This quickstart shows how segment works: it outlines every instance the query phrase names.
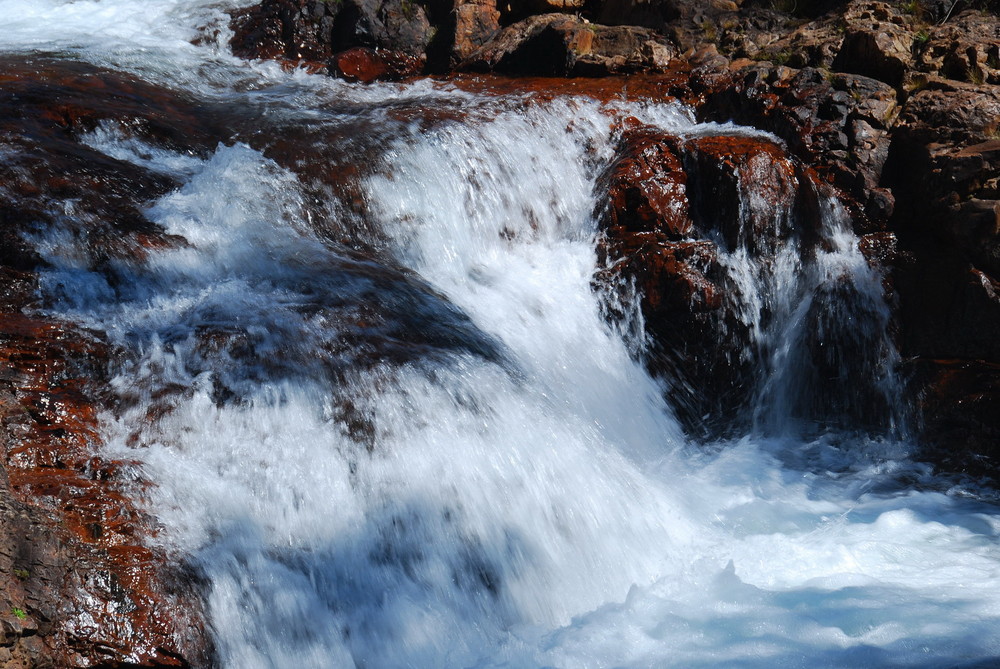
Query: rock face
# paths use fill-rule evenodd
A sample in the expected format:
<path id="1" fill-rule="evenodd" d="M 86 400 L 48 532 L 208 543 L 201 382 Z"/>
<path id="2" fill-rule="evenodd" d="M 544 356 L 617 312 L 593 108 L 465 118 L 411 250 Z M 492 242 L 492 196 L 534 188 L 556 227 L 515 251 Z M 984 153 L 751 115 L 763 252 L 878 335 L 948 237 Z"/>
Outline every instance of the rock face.
<path id="1" fill-rule="evenodd" d="M 812 68 L 797 70 L 764 66 L 748 66 L 709 84 L 699 111 L 704 118 L 714 120 L 731 120 L 772 132 L 784 140 L 794 154 L 804 162 L 814 167 L 821 177 L 842 191 L 856 215 L 858 230 L 868 232 L 883 228 L 892 214 L 894 203 L 892 194 L 880 186 L 883 167 L 888 157 L 891 139 L 890 130 L 899 113 L 895 90 L 882 82 L 862 76 L 846 74 L 829 75 Z"/>
<path id="2" fill-rule="evenodd" d="M 383 76 L 400 78 L 421 72 L 426 58 L 426 52 L 434 34 L 425 5 L 407 0 L 382 2 L 375 0 L 344 0 L 340 2 L 328 2 L 324 0 L 270 0 L 234 14 L 232 46 L 235 54 L 247 58 L 281 59 L 293 62 L 303 61 L 325 63 L 346 51 L 359 48 L 388 53 L 382 60 L 408 64 L 408 67 L 384 67 Z M 345 72 L 335 64 L 333 73 Z"/>
<path id="3" fill-rule="evenodd" d="M 493 71 L 511 74 L 553 76 L 592 76 L 665 69 L 675 52 L 652 31 L 634 27 L 612 27 L 592 24 L 561 14 L 545 14 L 532 17 L 511 25 L 462 63 L 461 69 L 480 71 Z"/>
<path id="4" fill-rule="evenodd" d="M 646 361 L 653 372 L 671 379 L 671 399 L 691 434 L 710 436 L 746 429 L 752 419 L 751 410 L 765 372 L 760 363 L 769 354 L 761 335 L 771 307 L 747 292 L 747 271 L 763 286 L 774 280 L 773 273 L 778 256 L 790 249 L 795 259 L 808 257 L 819 243 L 817 186 L 802 165 L 769 139 L 745 136 L 707 136 L 683 140 L 632 120 L 626 121 L 616 158 L 598 181 L 601 192 L 607 192 L 606 205 L 599 213 L 604 237 L 599 249 L 603 267 L 597 282 L 606 288 L 638 288 L 643 321 L 654 345 Z"/>
<path id="5" fill-rule="evenodd" d="M 147 221 L 137 207 L 173 186 L 171 181 L 90 149 L 78 141 L 80 135 L 125 117 L 135 131 L 160 145 L 198 152 L 218 141 L 206 121 L 209 115 L 171 94 L 91 66 L 5 59 L 0 87 L 0 136 L 7 150 L 0 171 L 0 234 L 3 240 L 0 270 L 0 446 L 0 584 L 0 658 L 36 667 L 164 667 L 207 666 L 212 653 L 200 620 L 201 602 L 185 576 L 145 544 L 152 528 L 126 496 L 134 484 L 127 464 L 94 457 L 91 447 L 98 438 L 97 411 L 112 408 L 105 375 L 115 352 L 90 333 L 36 314 L 38 274 L 48 263 L 28 242 L 28 232 L 57 228 L 81 242 L 77 251 L 80 261 L 94 267 L 113 265 L 116 258 L 142 256 L 147 248 L 177 243 Z M 75 216 L 59 216 L 58 203 L 72 201 Z"/>
<path id="6" fill-rule="evenodd" d="M 1000 424 L 971 409 L 967 395 L 952 388 L 990 388 L 1000 360 L 995 342 L 1000 266 L 1000 162 L 996 145 L 1000 112 L 1000 23 L 994 6 L 964 2 L 881 0 L 799 0 L 788 12 L 765 0 L 697 2 L 693 0 L 439 0 L 421 3 L 406 36 L 378 41 L 389 15 L 367 19 L 360 0 L 345 2 L 358 17 L 346 22 L 330 7 L 305 11 L 306 0 L 266 0 L 253 16 L 271 16 L 257 32 L 262 57 L 329 59 L 349 47 L 376 50 L 353 55 L 335 72 L 361 79 L 405 76 L 371 61 L 386 60 L 377 50 L 405 48 L 434 72 L 453 68 L 520 75 L 573 76 L 668 71 L 685 75 L 650 94 L 682 98 L 705 120 L 732 121 L 777 135 L 788 154 L 719 153 L 720 147 L 650 136 L 651 129 L 627 129 L 617 161 L 600 180 L 609 197 L 602 214 L 607 237 L 602 252 L 609 266 L 599 282 L 630 281 L 641 287 L 649 337 L 659 345 L 660 373 L 677 376 L 691 413 L 722 410 L 698 405 L 697 392 L 719 392 L 739 410 L 746 371 L 730 352 L 699 349 L 698 342 L 723 327 L 736 343 L 743 335 L 727 304 L 732 291 L 719 268 L 727 250 L 745 243 L 754 254 L 768 254 L 768 236 L 760 236 L 774 210 L 735 224 L 711 227 L 701 197 L 729 212 L 719 218 L 735 221 L 731 203 L 739 172 L 792 160 L 794 176 L 788 183 L 770 173 L 763 182 L 773 188 L 760 201 L 791 196 L 797 208 L 809 207 L 810 192 L 829 190 L 846 207 L 869 263 L 884 268 L 884 286 L 898 306 L 896 332 L 915 395 L 924 397 L 927 456 L 957 468 L 964 458 L 982 468 L 982 456 L 1000 457 L 1000 445 L 993 436 L 976 440 L 976 457 L 948 455 L 971 432 L 1000 435 Z M 295 25 L 317 15 L 330 45 L 311 52 L 297 48 L 309 30 Z M 729 381 L 704 381 L 725 365 L 735 370 Z M 422 17 L 431 25 L 434 37 L 423 38 Z M 334 31 L 334 24 L 373 28 Z M 724 197 L 704 190 L 703 183 L 712 183 Z M 713 160 L 731 175 L 713 173 Z M 807 241 L 809 230 L 795 231 Z"/>

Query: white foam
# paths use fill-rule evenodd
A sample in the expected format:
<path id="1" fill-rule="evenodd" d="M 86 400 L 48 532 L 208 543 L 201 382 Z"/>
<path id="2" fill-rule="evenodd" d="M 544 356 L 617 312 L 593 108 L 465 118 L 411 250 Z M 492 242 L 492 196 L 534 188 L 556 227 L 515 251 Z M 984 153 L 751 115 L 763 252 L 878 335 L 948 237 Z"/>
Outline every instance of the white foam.
<path id="1" fill-rule="evenodd" d="M 205 573 L 211 623 L 223 666 L 232 667 L 592 667 L 940 666 L 1000 656 L 1000 516 L 991 505 L 934 491 L 935 478 L 905 458 L 907 446 L 886 439 L 828 434 L 809 441 L 785 433 L 705 446 L 685 443 L 657 384 L 634 362 L 619 334 L 602 321 L 593 289 L 593 182 L 612 154 L 614 111 L 592 102 L 489 102 L 428 86 L 359 88 L 231 60 L 216 46 L 188 43 L 205 21 L 219 23 L 222 5 L 188 2 L 0 2 L 0 15 L 19 17 L 2 39 L 6 50 L 57 47 L 103 64 L 117 64 L 215 99 L 244 100 L 254 89 L 287 116 L 315 114 L 308 106 L 344 91 L 360 113 L 397 95 L 417 106 L 460 97 L 472 108 L 469 123 L 448 122 L 428 132 L 406 127 L 364 186 L 371 214 L 391 242 L 391 254 L 423 279 L 350 259 L 312 229 L 296 177 L 244 145 L 222 146 L 206 161 L 144 146 L 105 126 L 84 141 L 110 155 L 172 174 L 185 184 L 149 207 L 148 216 L 191 245 L 152 252 L 147 263 L 119 263 L 117 284 L 94 272 L 71 238 L 53 231 L 41 249 L 53 266 L 42 283 L 54 311 L 105 332 L 133 358 L 115 372 L 122 413 L 106 417 L 104 453 L 138 459 L 151 482 L 147 505 L 162 526 L 157 540 Z M 619 102 L 619 110 L 685 134 L 711 133 L 676 106 Z M 866 272 L 846 230 L 831 230 L 830 272 Z M 379 359 L 375 341 L 410 337 L 423 336 L 412 357 Z M 234 336 L 213 349 L 201 339 L 206 332 Z M 904 472 L 923 485 L 906 489 Z"/>

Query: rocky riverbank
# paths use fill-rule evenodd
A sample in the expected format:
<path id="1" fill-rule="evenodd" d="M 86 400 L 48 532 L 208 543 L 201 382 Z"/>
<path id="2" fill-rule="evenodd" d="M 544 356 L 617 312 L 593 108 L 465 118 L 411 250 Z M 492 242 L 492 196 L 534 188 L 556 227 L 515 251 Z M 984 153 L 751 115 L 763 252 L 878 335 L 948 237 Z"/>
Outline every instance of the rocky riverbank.
<path id="1" fill-rule="evenodd" d="M 653 357 L 651 367 L 683 376 L 689 428 L 710 435 L 721 416 L 737 407 L 746 386 L 727 344 L 706 347 L 706 334 L 719 330 L 720 286 L 713 282 L 713 252 L 690 221 L 684 184 L 693 170 L 742 169 L 759 154 L 773 167 L 762 175 L 778 191 L 786 187 L 790 175 L 836 194 L 848 210 L 867 256 L 883 270 L 894 301 L 898 344 L 913 396 L 920 398 L 919 434 L 927 457 L 951 469 L 993 475 L 1000 452 L 998 350 L 1000 250 L 1000 21 L 992 4 L 960 0 L 827 2 L 640 0 L 545 0 L 513 2 L 486 0 L 373 1 L 268 0 L 234 17 L 233 51 L 248 58 L 276 58 L 361 81 L 466 72 L 577 77 L 670 73 L 654 95 L 684 99 L 703 120 L 732 121 L 776 134 L 785 148 L 735 146 L 679 149 L 671 139 L 637 127 L 623 134 L 621 160 L 605 180 L 609 189 L 607 258 L 645 287 L 644 309 L 649 333 L 664 353 Z"/>
<path id="2" fill-rule="evenodd" d="M 741 245 L 766 261 L 781 247 L 795 222 L 801 259 L 817 254 L 827 242 L 818 233 L 821 199 L 833 195 L 847 212 L 865 258 L 880 274 L 893 306 L 892 332 L 902 356 L 899 369 L 920 409 L 916 430 L 925 457 L 947 470 L 997 478 L 1000 454 L 1000 91 L 1000 19 L 993 4 L 940 0 L 898 2 L 622 0 L 266 0 L 233 16 L 233 51 L 242 57 L 271 59 L 359 82 L 434 77 L 466 89 L 683 100 L 701 120 L 732 121 L 773 135 L 680 139 L 629 117 L 620 124 L 617 154 L 599 178 L 602 269 L 593 280 L 596 290 L 631 282 L 642 290 L 641 307 L 652 348 L 648 368 L 675 381 L 671 400 L 692 436 L 708 438 L 737 433 L 753 420 L 748 400 L 754 369 L 739 354 L 751 336 L 725 297 L 737 290 L 720 266 L 720 245 Z M 4 447 L 0 486 L 0 667 L 209 667 L 211 652 L 195 575 L 148 546 L 155 529 L 129 496 L 142 486 L 131 466 L 93 456 L 100 412 L 117 415 L 131 399 L 112 392 L 107 370 L 120 354 L 97 334 L 43 315 L 37 283 L 48 262 L 36 244 L 39 229 L 57 230 L 77 248 L 79 265 L 116 281 L 116 262 L 187 243 L 149 222 L 141 208 L 178 185 L 169 176 L 88 148 L 81 138 L 108 122 L 151 144 L 193 156 L 208 156 L 220 142 L 244 141 L 300 176 L 317 203 L 331 191 L 360 217 L 366 205 L 357 189 L 364 161 L 347 138 L 315 150 L 324 128 L 273 121 L 265 130 L 129 76 L 79 63 L 10 57 L 0 63 L 0 241 L 0 416 Z M 863 380 L 840 374 L 839 356 L 868 355 L 879 342 L 859 341 L 855 351 L 826 352 L 818 340 L 809 349 L 818 385 L 828 386 L 810 415 L 888 432 L 886 397 L 853 391 Z M 360 349 L 371 357 L 401 356 L 417 335 L 382 336 L 375 311 L 359 316 Z M 204 345 L 250 350 L 245 333 L 207 330 Z M 379 240 L 350 240 L 331 228 L 323 233 L 364 256 Z M 742 184 L 752 181 L 758 190 L 752 210 L 739 212 Z M 345 409 L 350 428 L 362 440 L 372 427 Z M 420 325 L 410 329 L 437 342 L 449 335 Z M 406 274 L 382 269 L 382 281 L 409 281 Z M 170 397 L 144 397 L 151 407 L 167 407 Z"/>

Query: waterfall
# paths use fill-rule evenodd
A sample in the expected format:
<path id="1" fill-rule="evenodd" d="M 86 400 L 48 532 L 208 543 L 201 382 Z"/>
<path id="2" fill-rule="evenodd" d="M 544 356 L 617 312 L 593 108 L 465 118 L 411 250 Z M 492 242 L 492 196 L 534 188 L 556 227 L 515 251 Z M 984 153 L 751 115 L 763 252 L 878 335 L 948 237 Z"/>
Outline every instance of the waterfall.
<path id="1" fill-rule="evenodd" d="M 0 43 L 7 53 L 31 52 L 47 35 L 72 57 L 127 70 L 225 112 L 243 128 L 203 156 L 158 144 L 124 123 L 102 122 L 79 137 L 80 143 L 177 184 L 141 208 L 175 243 L 97 264 L 68 229 L 40 229 L 31 240 L 47 263 L 40 286 L 45 311 L 103 334 L 120 353 L 109 363 L 116 403 L 102 418 L 100 454 L 133 462 L 150 487 L 134 491 L 156 523 L 155 544 L 200 576 L 219 664 L 226 668 L 649 666 L 677 667 L 948 666 L 1000 657 L 1000 512 L 975 494 L 959 495 L 909 455 L 881 275 L 862 258 L 843 211 L 825 200 L 815 245 L 790 236 L 762 262 L 743 240 L 718 239 L 735 310 L 746 330 L 757 377 L 750 401 L 753 424 L 736 438 L 697 443 L 685 434 L 670 402 L 669 380 L 654 378 L 604 310 L 596 289 L 598 176 L 614 156 L 621 118 L 630 117 L 683 138 L 752 132 L 726 125 L 699 125 L 680 103 L 475 93 L 429 82 L 362 87 L 230 58 L 219 40 L 190 40 L 223 28 L 220 5 L 206 2 L 0 2 L 22 17 Z M 310 132 L 308 145 L 322 157 L 279 163 L 267 142 L 299 124 Z M 310 171 L 329 152 L 344 161 L 357 151 L 359 166 L 334 188 Z M 751 183 L 740 216 L 760 214 Z M 770 212 L 775 226 L 797 226 L 787 211 Z M 68 12 L 58 27 L 45 24 L 55 10 Z"/>

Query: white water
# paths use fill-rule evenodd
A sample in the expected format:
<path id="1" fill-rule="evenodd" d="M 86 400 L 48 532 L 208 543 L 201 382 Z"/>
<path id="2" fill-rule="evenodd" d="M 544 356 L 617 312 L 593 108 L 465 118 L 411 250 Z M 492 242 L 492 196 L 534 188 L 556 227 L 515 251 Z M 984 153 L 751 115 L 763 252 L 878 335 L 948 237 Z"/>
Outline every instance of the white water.
<path id="1" fill-rule="evenodd" d="M 291 116 L 325 100 L 347 97 L 363 115 L 368 103 L 411 97 L 423 106 L 448 97 L 484 112 L 425 132 L 403 125 L 364 185 L 373 221 L 389 241 L 388 255 L 418 276 L 355 260 L 315 233 L 298 179 L 245 145 L 221 146 L 206 161 L 140 145 L 106 126 L 85 139 L 91 147 L 180 177 L 184 185 L 149 206 L 148 217 L 190 242 L 190 247 L 154 252 L 146 263 L 115 267 L 123 279 L 114 289 L 59 233 L 47 234 L 42 249 L 55 268 L 45 276 L 45 291 L 56 312 L 100 330 L 133 353 L 114 381 L 128 408 L 106 419 L 104 453 L 141 460 L 144 475 L 155 483 L 147 504 L 163 528 L 157 540 L 205 573 L 212 627 L 224 667 L 656 667 L 987 666 L 1000 655 L 1000 512 L 945 485 L 908 457 L 908 444 L 834 432 L 806 441 L 790 429 L 719 444 L 687 444 L 656 384 L 628 354 L 628 344 L 603 321 L 590 282 L 594 269 L 593 180 L 613 154 L 612 117 L 595 103 L 560 100 L 540 105 L 488 101 L 427 86 L 362 88 L 231 60 L 217 45 L 190 46 L 188 38 L 221 17 L 219 5 L 187 2 L 0 2 L 0 16 L 19 17 L 0 40 L 5 50 L 59 49 L 220 100 L 265 96 Z M 787 303 L 785 325 L 765 333 L 772 386 L 796 384 L 796 345 L 814 287 L 848 274 L 855 292 L 872 301 L 876 282 L 831 213 L 829 252 L 805 268 L 793 262 L 760 285 L 788 289 L 766 298 Z M 695 127 L 677 107 L 622 103 L 628 113 L 683 134 L 719 131 Z M 766 387 L 761 394 L 767 423 L 782 424 L 782 400 Z M 408 355 L 381 356 L 389 339 Z M 146 417 L 150 402 L 164 411 L 158 420 Z M 205 345 L 206 330 L 222 343 Z"/>

